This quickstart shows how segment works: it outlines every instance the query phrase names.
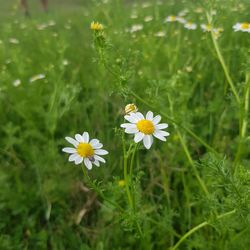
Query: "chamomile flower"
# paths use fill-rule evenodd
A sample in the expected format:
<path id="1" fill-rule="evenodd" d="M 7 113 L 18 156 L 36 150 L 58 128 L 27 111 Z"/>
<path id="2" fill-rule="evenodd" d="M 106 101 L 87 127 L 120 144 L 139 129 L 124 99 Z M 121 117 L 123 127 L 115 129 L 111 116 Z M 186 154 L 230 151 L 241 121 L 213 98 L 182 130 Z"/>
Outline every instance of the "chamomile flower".
<path id="1" fill-rule="evenodd" d="M 162 37 L 166 36 L 166 32 L 164 31 L 159 31 L 155 33 L 154 36 L 157 37 Z"/>
<path id="2" fill-rule="evenodd" d="M 97 22 L 95 22 L 93 21 L 90 26 L 91 29 L 95 31 L 100 31 L 104 29 L 103 25 L 101 23 Z"/>
<path id="3" fill-rule="evenodd" d="M 13 84 L 14 87 L 18 87 L 21 83 L 21 80 L 19 79 L 15 79 L 17 80 L 14 80 L 12 84 Z"/>
<path id="4" fill-rule="evenodd" d="M 212 28 L 211 25 L 207 24 L 201 24 L 201 29 L 205 32 L 211 32 Z"/>
<path id="5" fill-rule="evenodd" d="M 11 44 L 19 44 L 19 40 L 15 38 L 10 38 L 9 41 Z"/>
<path id="6" fill-rule="evenodd" d="M 194 30 L 198 27 L 197 26 L 195 23 L 191 22 L 186 22 L 184 25 L 185 28 L 190 30 Z"/>
<path id="7" fill-rule="evenodd" d="M 246 22 L 242 23 L 236 23 L 233 27 L 233 28 L 235 32 L 239 31 L 246 32 L 250 33 L 250 23 Z"/>
<path id="8" fill-rule="evenodd" d="M 101 162 L 105 163 L 105 159 L 104 159 L 99 155 L 104 155 L 108 154 L 108 151 L 102 149 L 103 146 L 98 139 L 92 139 L 90 140 L 88 132 L 84 132 L 82 135 L 78 134 L 75 135 L 75 139 L 70 137 L 65 137 L 66 140 L 74 146 L 75 147 L 66 147 L 62 149 L 62 151 L 70 154 L 69 159 L 70 162 L 74 162 L 76 165 L 81 164 L 83 161 L 85 165 L 89 170 L 92 169 L 92 164 L 96 165 L 98 167 L 100 166 L 100 162 Z"/>
<path id="9" fill-rule="evenodd" d="M 171 16 L 167 16 L 165 20 L 165 22 L 173 22 L 177 21 L 178 17 L 173 15 L 169 15 Z"/>
<path id="10" fill-rule="evenodd" d="M 31 77 L 29 81 L 30 81 L 30 83 L 34 82 L 38 80 L 44 79 L 46 77 L 45 74 L 37 74 L 39 75 L 35 75 Z"/>
<path id="11" fill-rule="evenodd" d="M 130 30 L 131 33 L 137 32 L 142 30 L 143 29 L 143 25 L 141 24 L 136 24 L 132 25 L 132 26 Z"/>
<path id="12" fill-rule="evenodd" d="M 161 130 L 168 127 L 168 124 L 164 123 L 159 124 L 161 117 L 160 115 L 155 116 L 154 118 L 153 113 L 154 112 L 148 111 L 145 118 L 140 112 L 132 113 L 129 115 L 125 115 L 124 118 L 131 123 L 127 123 L 121 124 L 121 128 L 125 128 L 125 133 L 132 134 L 134 134 L 134 141 L 137 143 L 143 140 L 143 143 L 146 149 L 149 149 L 152 145 L 153 141 L 153 137 L 155 137 L 163 141 L 167 141 L 165 137 L 169 136 L 168 132 Z"/>
<path id="13" fill-rule="evenodd" d="M 147 16 L 143 18 L 145 19 L 144 20 L 145 22 L 149 22 L 153 20 L 153 17 L 151 16 Z"/>
<path id="14" fill-rule="evenodd" d="M 132 103 L 133 104 L 127 104 L 125 107 L 125 114 L 135 113 L 139 110 L 138 109 L 136 105 Z"/>

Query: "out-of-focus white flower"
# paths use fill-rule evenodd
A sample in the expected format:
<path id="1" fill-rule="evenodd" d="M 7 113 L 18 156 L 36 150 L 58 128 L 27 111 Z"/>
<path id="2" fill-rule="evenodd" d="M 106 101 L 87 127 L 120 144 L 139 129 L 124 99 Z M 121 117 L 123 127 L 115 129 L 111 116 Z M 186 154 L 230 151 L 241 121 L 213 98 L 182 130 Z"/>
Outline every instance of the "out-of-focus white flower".
<path id="1" fill-rule="evenodd" d="M 56 24 L 57 23 L 53 20 L 51 20 L 48 22 L 48 26 L 55 26 Z"/>
<path id="2" fill-rule="evenodd" d="M 153 17 L 151 16 L 146 16 L 144 19 L 145 22 L 149 22 L 153 20 Z"/>
<path id="3" fill-rule="evenodd" d="M 34 82 L 38 80 L 44 79 L 46 77 L 45 74 L 37 74 L 39 75 L 32 76 L 29 81 L 30 81 L 30 83 Z"/>
<path id="4" fill-rule="evenodd" d="M 132 26 L 130 30 L 131 33 L 139 31 L 143 29 L 143 25 L 141 24 L 136 24 L 132 25 Z"/>
<path id="5" fill-rule="evenodd" d="M 130 18 L 133 19 L 137 19 L 138 17 L 137 13 L 136 12 L 132 12 L 134 13 L 131 13 Z"/>
<path id="6" fill-rule="evenodd" d="M 188 9 L 184 9 L 178 13 L 178 16 L 181 17 L 186 16 L 186 14 L 190 11 Z"/>
<path id="7" fill-rule="evenodd" d="M 169 15 L 171 16 L 167 16 L 165 20 L 165 22 L 176 22 L 178 17 L 179 16 Z"/>
<path id="8" fill-rule="evenodd" d="M 17 80 L 14 80 L 12 84 L 13 84 L 14 87 L 18 87 L 21 83 L 21 80 L 19 79 L 15 79 Z"/>
<path id="9" fill-rule="evenodd" d="M 127 104 L 125 107 L 125 114 L 127 114 L 127 115 L 131 113 L 135 113 L 139 110 L 138 109 L 136 105 L 132 103 L 133 104 Z"/>
<path id="10" fill-rule="evenodd" d="M 38 31 L 46 29 L 48 26 L 48 25 L 44 23 L 42 24 L 38 24 L 37 26 L 37 30 L 40 30 Z"/>
<path id="11" fill-rule="evenodd" d="M 19 44 L 19 40 L 15 38 L 10 38 L 9 41 L 11 44 Z"/>
<path id="12" fill-rule="evenodd" d="M 64 65 L 62 66 L 67 66 L 69 63 L 70 62 L 66 59 L 64 59 L 62 63 Z"/>
<path id="13" fill-rule="evenodd" d="M 197 28 L 197 24 L 196 24 L 192 22 L 186 22 L 184 25 L 185 28 L 191 30 L 195 30 Z"/>
<path id="14" fill-rule="evenodd" d="M 176 21 L 182 24 L 185 24 L 187 22 L 186 19 L 185 19 L 182 17 L 177 16 L 177 17 Z"/>
<path id="15" fill-rule="evenodd" d="M 203 13 L 203 9 L 200 7 L 197 8 L 193 10 L 195 11 L 193 12 L 198 13 Z"/>
<path id="16" fill-rule="evenodd" d="M 154 36 L 158 37 L 162 37 L 166 36 L 166 32 L 164 31 L 159 31 L 155 33 Z"/>
<path id="17" fill-rule="evenodd" d="M 212 28 L 213 27 L 209 24 L 201 24 L 200 26 L 203 31 L 206 32 L 211 32 Z"/>
<path id="18" fill-rule="evenodd" d="M 242 22 L 244 23 L 236 23 L 233 27 L 233 28 L 235 32 L 239 31 L 246 32 L 250 33 L 250 23 L 246 22 Z"/>
<path id="19" fill-rule="evenodd" d="M 152 3 L 146 2 L 142 4 L 142 8 L 147 8 L 151 6 L 151 4 Z"/>

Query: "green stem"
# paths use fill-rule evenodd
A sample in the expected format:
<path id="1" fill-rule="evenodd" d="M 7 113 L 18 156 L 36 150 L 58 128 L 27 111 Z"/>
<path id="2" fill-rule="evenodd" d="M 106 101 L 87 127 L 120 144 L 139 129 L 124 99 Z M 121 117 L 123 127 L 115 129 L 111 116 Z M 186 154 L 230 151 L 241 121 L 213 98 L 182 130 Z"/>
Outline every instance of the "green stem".
<path id="1" fill-rule="evenodd" d="M 133 168 L 135 156 L 137 150 L 138 144 L 135 144 L 132 154 L 130 164 L 130 176 L 132 179 L 133 172 Z"/>
<path id="2" fill-rule="evenodd" d="M 209 221 L 204 221 L 204 222 L 196 226 L 183 235 L 177 243 L 171 248 L 169 249 L 172 250 L 176 250 L 183 241 L 195 232 L 201 228 L 206 226 L 209 225 Z M 234 214 L 236 211 L 236 209 L 233 210 L 228 212 L 220 215 L 218 216 L 217 216 L 216 220 L 219 220 L 227 216 Z"/>
<path id="3" fill-rule="evenodd" d="M 105 196 L 101 190 L 97 187 L 95 183 L 93 183 L 89 176 L 85 167 L 85 166 L 82 165 L 81 167 L 84 175 L 86 178 L 90 187 L 94 189 L 97 194 L 104 200 L 113 206 L 119 208 L 123 213 L 124 211 L 124 209 L 118 204 L 117 203 L 110 200 Z"/>
<path id="4" fill-rule="evenodd" d="M 194 162 L 191 156 L 184 139 L 183 138 L 178 129 L 176 129 L 177 131 L 178 137 L 179 137 L 183 148 L 187 158 L 189 162 L 193 169 L 195 176 L 197 179 L 202 189 L 208 198 L 209 194 L 209 193 L 207 189 L 205 184 L 199 175 L 198 171 Z"/>
<path id="5" fill-rule="evenodd" d="M 234 162 L 234 172 L 236 172 L 238 164 L 239 161 L 241 156 L 244 139 L 246 135 L 248 122 L 249 101 L 250 83 L 250 78 L 248 73 L 246 76 L 246 83 L 244 99 L 244 105 L 243 110 L 241 115 L 240 128 L 240 133 L 239 131 L 240 136 L 239 141 L 240 139 L 238 146 L 237 151 Z"/>
<path id="6" fill-rule="evenodd" d="M 240 104 L 240 98 L 238 94 L 237 93 L 236 89 L 232 80 L 229 74 L 229 71 L 226 65 L 223 57 L 221 52 L 213 30 L 211 30 L 211 35 L 213 44 L 217 55 L 224 72 L 226 78 L 233 93 L 238 104 Z M 211 25 L 212 19 L 210 15 L 207 13 L 206 12 L 208 22 L 211 27 Z"/>
<path id="7" fill-rule="evenodd" d="M 132 209 L 134 208 L 133 204 L 133 200 L 130 192 L 130 179 L 127 172 L 128 168 L 128 159 L 131 146 L 131 144 L 129 149 L 127 153 L 126 151 L 126 146 L 125 144 L 124 133 L 122 139 L 123 143 L 123 158 L 124 162 L 123 163 L 124 171 L 124 175 L 125 185 L 128 201 L 130 208 Z"/>

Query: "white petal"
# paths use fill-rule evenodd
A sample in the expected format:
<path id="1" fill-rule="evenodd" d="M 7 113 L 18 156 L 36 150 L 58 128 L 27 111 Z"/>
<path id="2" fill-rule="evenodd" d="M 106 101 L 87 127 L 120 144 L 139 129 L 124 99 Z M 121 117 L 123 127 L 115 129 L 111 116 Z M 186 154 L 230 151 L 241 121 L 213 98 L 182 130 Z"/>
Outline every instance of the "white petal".
<path id="1" fill-rule="evenodd" d="M 79 143 L 79 142 L 74 139 L 70 137 L 65 137 L 65 138 L 68 142 L 72 144 L 73 144 L 76 148 Z"/>
<path id="2" fill-rule="evenodd" d="M 166 138 L 165 137 L 170 135 L 168 132 L 159 130 L 156 130 L 153 134 L 155 137 L 163 141 L 166 141 Z"/>
<path id="3" fill-rule="evenodd" d="M 133 124 L 129 123 L 123 123 L 125 124 L 121 124 L 121 127 L 126 129 L 127 128 L 136 128 L 136 124 L 132 123 Z"/>
<path id="4" fill-rule="evenodd" d="M 132 115 L 138 118 L 138 121 L 141 120 L 145 119 L 142 113 L 138 112 L 134 113 L 131 113 Z"/>
<path id="5" fill-rule="evenodd" d="M 153 120 L 153 124 L 155 125 L 159 123 L 161 119 L 161 117 L 162 116 L 158 115 L 154 117 Z"/>
<path id="6" fill-rule="evenodd" d="M 166 139 L 162 133 L 161 132 L 163 131 L 157 130 L 152 134 L 155 136 L 155 137 L 162 141 L 166 141 Z"/>
<path id="7" fill-rule="evenodd" d="M 146 149 L 148 149 L 152 146 L 153 140 L 153 139 L 152 135 L 145 135 L 143 139 L 143 143 Z"/>
<path id="8" fill-rule="evenodd" d="M 125 133 L 132 134 L 137 133 L 139 131 L 137 127 L 133 128 L 127 128 L 125 129 Z"/>
<path id="9" fill-rule="evenodd" d="M 75 148 L 66 147 L 62 149 L 63 152 L 70 153 L 76 153 L 77 152 Z"/>
<path id="10" fill-rule="evenodd" d="M 80 134 L 76 134 L 75 137 L 75 139 L 79 142 L 84 142 L 84 141 L 81 135 Z"/>
<path id="11" fill-rule="evenodd" d="M 98 144 L 94 144 L 96 145 L 92 147 L 95 149 L 99 149 L 103 147 L 103 144 L 99 143 Z"/>
<path id="12" fill-rule="evenodd" d="M 155 129 L 159 130 L 160 129 L 164 129 L 168 127 L 168 124 L 164 123 L 159 124 L 155 125 Z"/>
<path id="13" fill-rule="evenodd" d="M 141 141 L 144 137 L 144 134 L 140 132 L 138 132 L 137 134 L 136 132 L 134 139 L 135 143 L 137 143 Z"/>
<path id="14" fill-rule="evenodd" d="M 164 131 L 160 130 L 156 130 L 155 132 L 157 132 L 164 136 L 169 136 L 170 135 L 169 132 Z"/>
<path id="15" fill-rule="evenodd" d="M 80 156 L 76 153 L 72 154 L 69 156 L 69 161 L 71 162 L 77 160 L 75 159 L 79 157 Z"/>
<path id="16" fill-rule="evenodd" d="M 92 162 L 87 158 L 85 158 L 84 161 L 85 166 L 90 170 L 91 168 L 92 170 Z"/>
<path id="17" fill-rule="evenodd" d="M 131 115 L 125 115 L 124 118 L 128 121 L 132 123 L 137 123 L 138 121 L 138 119 L 136 117 L 132 116 L 132 112 Z"/>
<path id="18" fill-rule="evenodd" d="M 96 160 L 92 163 L 98 167 L 100 166 L 100 165 L 99 161 Z"/>
<path id="19" fill-rule="evenodd" d="M 91 139 L 93 140 L 89 140 L 91 141 L 89 142 L 91 145 L 93 147 L 100 142 L 99 141 L 98 139 Z"/>
<path id="20" fill-rule="evenodd" d="M 96 149 L 98 150 L 94 150 L 94 153 L 98 155 L 104 155 L 108 154 L 108 151 L 101 149 Z"/>
<path id="21" fill-rule="evenodd" d="M 78 156 L 75 160 L 75 164 L 77 165 L 81 163 L 82 163 L 83 159 L 83 157 Z"/>
<path id="22" fill-rule="evenodd" d="M 153 119 L 153 112 L 152 111 L 148 111 L 146 115 L 146 119 L 152 121 Z"/>
<path id="23" fill-rule="evenodd" d="M 89 133 L 88 132 L 84 132 L 82 136 L 83 140 L 83 142 L 88 143 L 89 141 Z"/>
<path id="24" fill-rule="evenodd" d="M 97 155 L 95 155 L 94 158 L 95 160 L 105 163 L 106 162 L 105 159 Z"/>

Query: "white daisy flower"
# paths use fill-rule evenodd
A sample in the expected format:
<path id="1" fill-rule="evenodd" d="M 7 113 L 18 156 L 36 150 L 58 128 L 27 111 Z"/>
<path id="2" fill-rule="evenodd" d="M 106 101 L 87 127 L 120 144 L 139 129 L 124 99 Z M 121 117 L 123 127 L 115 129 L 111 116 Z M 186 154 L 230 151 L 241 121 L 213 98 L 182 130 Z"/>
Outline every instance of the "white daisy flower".
<path id="1" fill-rule="evenodd" d="M 15 38 L 10 38 L 9 41 L 11 44 L 19 44 L 19 40 Z"/>
<path id="2" fill-rule="evenodd" d="M 147 16 L 143 18 L 145 19 L 144 20 L 145 22 L 149 22 L 153 20 L 153 17 L 151 16 Z"/>
<path id="3" fill-rule="evenodd" d="M 139 31 L 143 29 L 143 25 L 141 24 L 136 24 L 132 25 L 132 26 L 130 30 L 131 33 Z"/>
<path id="4" fill-rule="evenodd" d="M 188 9 L 184 9 L 178 13 L 178 16 L 181 17 L 186 16 L 186 14 L 190 11 Z"/>
<path id="5" fill-rule="evenodd" d="M 239 31 L 246 32 L 250 33 L 250 23 L 246 22 L 242 23 L 236 23 L 233 27 L 233 28 L 235 32 Z"/>
<path id="6" fill-rule="evenodd" d="M 173 22 L 177 21 L 178 17 L 173 15 L 169 15 L 171 16 L 167 16 L 165 20 L 165 22 Z"/>
<path id="7" fill-rule="evenodd" d="M 164 31 L 159 31 L 155 33 L 154 36 L 158 37 L 162 37 L 166 36 L 166 32 Z"/>
<path id="8" fill-rule="evenodd" d="M 45 74 L 40 74 L 36 75 L 32 77 L 31 77 L 29 81 L 30 81 L 30 83 L 34 82 L 38 80 L 44 79 L 46 77 Z"/>
<path id="9" fill-rule="evenodd" d="M 207 24 L 201 24 L 200 26 L 203 31 L 206 32 L 211 32 L 212 28 L 211 25 Z"/>
<path id="10" fill-rule="evenodd" d="M 198 27 L 197 26 L 195 23 L 191 22 L 186 22 L 184 25 L 185 28 L 190 30 L 194 30 Z"/>
<path id="11" fill-rule="evenodd" d="M 124 118 L 131 123 L 127 123 L 121 124 L 121 128 L 125 128 L 125 133 L 132 134 L 134 134 L 134 141 L 137 143 L 143 140 L 143 145 L 144 143 L 145 148 L 149 149 L 152 145 L 153 141 L 153 136 L 163 141 L 166 141 L 166 136 L 170 136 L 168 132 L 161 130 L 168 127 L 168 124 L 164 123 L 159 124 L 161 117 L 160 115 L 155 116 L 154 118 L 153 113 L 154 112 L 148 111 L 145 118 L 140 112 L 132 113 L 129 115 L 125 115 Z"/>
<path id="12" fill-rule="evenodd" d="M 185 24 L 187 22 L 186 19 L 182 18 L 184 17 L 177 16 L 176 21 L 182 24 Z"/>
<path id="13" fill-rule="evenodd" d="M 139 110 L 138 109 L 136 105 L 132 103 L 133 104 L 127 104 L 125 107 L 125 114 L 135 113 Z"/>
<path id="14" fill-rule="evenodd" d="M 13 86 L 15 87 L 17 87 L 21 84 L 21 80 L 19 79 L 17 79 L 13 81 Z"/>
<path id="15" fill-rule="evenodd" d="M 70 137 L 65 137 L 66 140 L 74 146 L 75 147 L 66 147 L 62 149 L 62 151 L 70 154 L 69 159 L 70 162 L 74 162 L 77 165 L 83 162 L 88 169 L 92 169 L 92 164 L 96 165 L 98 167 L 100 166 L 100 162 L 101 162 L 105 163 L 106 161 L 99 155 L 104 155 L 108 154 L 108 151 L 101 149 L 103 146 L 98 139 L 92 139 L 90 140 L 88 132 L 84 132 L 82 135 L 78 134 L 75 135 L 75 139 Z"/>

